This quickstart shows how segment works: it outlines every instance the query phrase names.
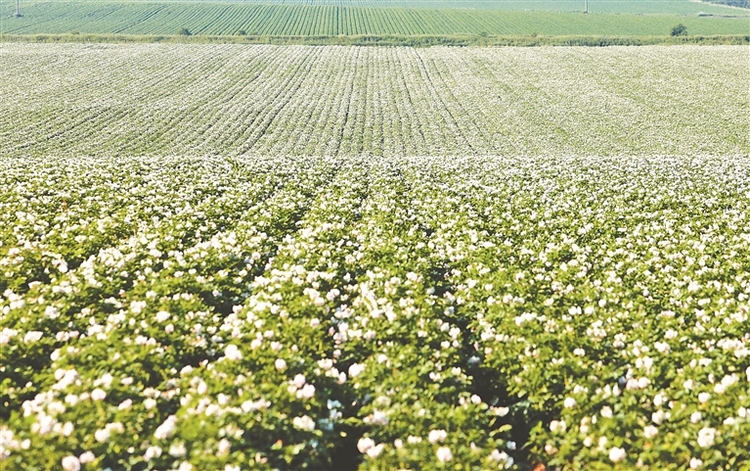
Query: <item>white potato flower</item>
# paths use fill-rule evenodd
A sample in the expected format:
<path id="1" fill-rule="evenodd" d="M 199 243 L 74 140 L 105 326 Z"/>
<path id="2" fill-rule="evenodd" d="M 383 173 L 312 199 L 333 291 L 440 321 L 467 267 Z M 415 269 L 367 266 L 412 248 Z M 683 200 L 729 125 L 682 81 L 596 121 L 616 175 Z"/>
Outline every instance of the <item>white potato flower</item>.
<path id="1" fill-rule="evenodd" d="M 704 427 L 699 431 L 697 440 L 700 447 L 705 448 L 711 447 L 714 444 L 717 433 L 715 429 L 708 427 Z"/>
<path id="2" fill-rule="evenodd" d="M 62 467 L 64 471 L 80 471 L 81 465 L 79 458 L 75 456 L 70 455 L 63 458 L 61 462 Z"/>
<path id="3" fill-rule="evenodd" d="M 240 360 L 243 358 L 242 354 L 237 346 L 232 343 L 225 348 L 224 353 L 225 357 L 230 360 L 235 361 Z"/>
<path id="4" fill-rule="evenodd" d="M 621 461 L 626 458 L 626 453 L 624 449 L 619 447 L 615 447 L 611 448 L 608 455 L 610 460 L 615 463 Z"/>
<path id="5" fill-rule="evenodd" d="M 106 428 L 102 429 L 98 429 L 95 433 L 94 436 L 96 440 L 102 443 L 106 442 L 109 440 L 110 436 L 110 430 Z"/>
<path id="6" fill-rule="evenodd" d="M 364 454 L 365 453 L 371 448 L 375 445 L 375 443 L 371 438 L 367 437 L 362 437 L 364 438 L 360 438 L 357 444 L 357 447 L 360 452 Z"/>
<path id="7" fill-rule="evenodd" d="M 374 446 L 367 450 L 366 454 L 371 458 L 375 458 L 381 454 L 384 448 L 384 445 L 385 444 L 381 443 Z"/>
<path id="8" fill-rule="evenodd" d="M 91 393 L 91 399 L 95 401 L 100 401 L 105 399 L 107 395 L 105 391 L 99 388 L 95 388 Z"/>
<path id="9" fill-rule="evenodd" d="M 556 420 L 552 420 L 549 427 L 551 432 L 556 433 L 560 432 L 561 433 L 566 431 L 567 427 L 565 421 L 561 420 L 560 421 Z"/>
<path id="10" fill-rule="evenodd" d="M 439 429 L 437 430 L 431 430 L 428 435 L 428 440 L 429 442 L 434 444 L 440 442 L 444 442 L 447 437 L 447 433 L 445 430 Z"/>
<path id="11" fill-rule="evenodd" d="M 91 451 L 86 451 L 79 456 L 79 460 L 81 464 L 84 464 L 92 462 L 96 459 L 95 454 Z"/>
<path id="12" fill-rule="evenodd" d="M 170 415 L 162 424 L 158 426 L 154 433 L 154 437 L 159 440 L 165 439 L 173 435 L 176 429 L 177 419 L 176 415 Z"/>
<path id="13" fill-rule="evenodd" d="M 449 447 L 439 447 L 436 452 L 437 459 L 441 462 L 447 462 L 452 460 L 453 459 L 453 455 Z"/>
<path id="14" fill-rule="evenodd" d="M 365 369 L 365 365 L 357 363 L 354 363 L 349 367 L 348 372 L 349 376 L 353 378 L 359 376 Z"/>
<path id="15" fill-rule="evenodd" d="M 315 422 L 309 416 L 305 415 L 300 417 L 295 417 L 293 420 L 293 426 L 301 430 L 308 431 L 313 431 L 315 428 Z"/>

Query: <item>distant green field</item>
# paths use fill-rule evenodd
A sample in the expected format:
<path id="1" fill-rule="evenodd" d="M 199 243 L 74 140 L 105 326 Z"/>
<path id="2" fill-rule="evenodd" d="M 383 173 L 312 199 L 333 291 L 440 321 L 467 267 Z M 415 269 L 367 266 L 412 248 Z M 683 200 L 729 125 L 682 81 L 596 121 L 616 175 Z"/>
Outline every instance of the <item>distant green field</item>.
<path id="1" fill-rule="evenodd" d="M 606 2 L 593 0 L 589 2 L 590 14 L 572 11 L 583 8 L 583 1 L 540 1 L 518 2 L 509 1 L 427 2 L 416 0 L 382 1 L 296 1 L 272 4 L 261 4 L 255 0 L 231 3 L 213 1 L 193 2 L 90 1 L 68 2 L 21 2 L 23 18 L 12 18 L 13 1 L 1 2 L 2 32 L 8 34 L 61 34 L 73 32 L 95 34 L 176 35 L 184 28 L 194 35 L 233 35 L 242 32 L 249 35 L 300 36 L 379 35 L 498 35 L 513 36 L 538 34 L 543 35 L 656 36 L 667 35 L 677 23 L 685 24 L 690 35 L 750 35 L 750 16 L 741 10 L 684 1 L 649 2 L 645 1 Z M 455 8 L 419 8 L 428 5 L 453 5 Z M 521 7 L 533 8 L 539 11 L 520 11 Z"/>
<path id="2" fill-rule="evenodd" d="M 126 2 L 122 0 L 69 0 L 65 3 L 83 4 L 88 3 L 189 3 L 263 5 L 297 5 L 347 7 L 375 7 L 460 9 L 547 11 L 578 12 L 584 10 L 585 0 L 164 0 L 160 2 L 152 0 L 130 0 Z M 696 15 L 700 13 L 723 14 L 737 14 L 737 12 L 723 6 L 701 1 L 689 0 L 588 0 L 588 7 L 590 13 L 616 13 L 649 14 L 668 13 L 673 14 Z M 21 0 L 22 4 L 49 3 L 49 0 Z M 12 0 L 6 0 L 2 3 L 13 3 Z"/>

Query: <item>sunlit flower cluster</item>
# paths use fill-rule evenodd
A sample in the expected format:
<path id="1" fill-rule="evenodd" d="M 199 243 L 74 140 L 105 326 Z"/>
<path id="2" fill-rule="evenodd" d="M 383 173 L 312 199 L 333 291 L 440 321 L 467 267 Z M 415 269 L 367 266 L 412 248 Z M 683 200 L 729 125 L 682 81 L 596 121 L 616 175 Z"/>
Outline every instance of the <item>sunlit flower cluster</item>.
<path id="1" fill-rule="evenodd" d="M 32 158 L 0 162 L 0 301 L 1 393 L 11 413 L 0 422 L 0 459 L 12 469 L 25 465 L 73 470 L 131 466 L 156 469 L 336 468 L 358 463 L 365 469 L 421 469 L 464 465 L 466 469 L 507 469 L 539 463 L 552 467 L 576 462 L 584 469 L 653 468 L 668 457 L 677 469 L 717 469 L 750 460 L 748 315 L 750 311 L 750 160 L 740 155 L 732 159 L 707 157 L 367 158 Z"/>

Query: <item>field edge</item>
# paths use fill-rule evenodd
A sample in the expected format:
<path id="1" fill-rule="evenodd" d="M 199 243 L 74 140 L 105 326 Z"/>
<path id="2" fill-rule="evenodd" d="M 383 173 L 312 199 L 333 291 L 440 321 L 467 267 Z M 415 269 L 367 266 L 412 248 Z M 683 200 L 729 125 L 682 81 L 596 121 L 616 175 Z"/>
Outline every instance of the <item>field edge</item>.
<path id="1" fill-rule="evenodd" d="M 595 47 L 618 46 L 677 45 L 750 45 L 750 35 L 670 36 L 593 36 L 581 35 L 547 36 L 538 35 L 530 36 L 441 35 L 345 35 L 331 36 L 211 35 L 146 35 L 65 33 L 67 34 L 0 34 L 0 42 L 17 43 L 169 43 L 192 44 L 236 44 L 315 45 L 370 46 L 399 46 L 420 47 L 443 46 L 474 47 L 519 46 L 527 47 L 544 46 L 586 46 Z"/>

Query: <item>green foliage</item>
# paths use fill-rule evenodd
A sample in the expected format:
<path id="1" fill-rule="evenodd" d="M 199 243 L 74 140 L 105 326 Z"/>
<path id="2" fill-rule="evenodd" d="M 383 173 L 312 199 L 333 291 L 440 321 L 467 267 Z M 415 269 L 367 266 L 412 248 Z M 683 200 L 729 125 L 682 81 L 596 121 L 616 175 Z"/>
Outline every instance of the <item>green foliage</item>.
<path id="1" fill-rule="evenodd" d="M 687 29 L 684 25 L 680 23 L 672 28 L 671 32 L 671 36 L 685 36 L 688 34 Z"/>
<path id="2" fill-rule="evenodd" d="M 163 44 L 135 45 L 3 44 L 0 92 L 5 99 L 0 121 L 4 158 L 0 160 L 0 466 L 4 469 L 196 469 L 526 470 L 541 462 L 549 469 L 742 469 L 750 460 L 748 299 L 750 295 L 750 146 L 746 122 L 722 125 L 746 109 L 745 47 L 543 48 L 370 48 Z M 693 113 L 674 113 L 675 100 L 688 104 Z"/>
<path id="3" fill-rule="evenodd" d="M 2 214 L 0 261 L 12 286 L 0 295 L 4 416 L 0 416 L 4 466 L 15 469 L 164 469 L 453 469 L 457 470 L 528 469 L 533 462 L 577 469 L 656 467 L 663 469 L 740 469 L 750 458 L 748 338 L 746 332 L 750 258 L 745 229 L 749 224 L 748 158 L 617 157 L 326 158 L 275 158 L 26 158 L 1 161 L 0 190 L 9 211 Z"/>

